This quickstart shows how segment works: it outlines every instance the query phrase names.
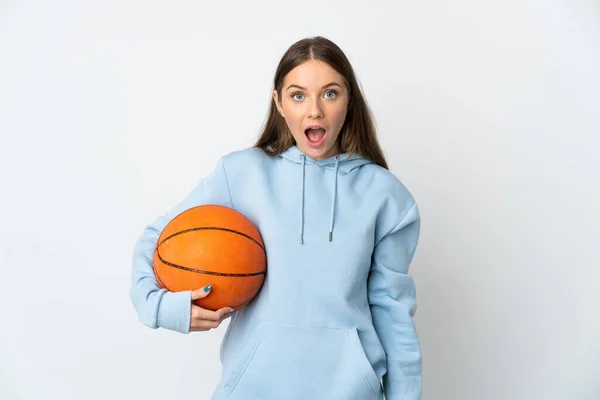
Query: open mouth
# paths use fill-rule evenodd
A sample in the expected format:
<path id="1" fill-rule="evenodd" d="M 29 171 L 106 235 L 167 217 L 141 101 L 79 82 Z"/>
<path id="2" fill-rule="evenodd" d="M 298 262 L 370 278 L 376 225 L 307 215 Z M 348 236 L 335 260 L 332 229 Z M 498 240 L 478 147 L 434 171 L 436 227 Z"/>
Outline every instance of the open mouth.
<path id="1" fill-rule="evenodd" d="M 322 128 L 310 128 L 305 130 L 305 132 L 307 139 L 308 143 L 313 146 L 318 146 L 322 143 L 324 139 L 326 134 L 326 130 Z"/>

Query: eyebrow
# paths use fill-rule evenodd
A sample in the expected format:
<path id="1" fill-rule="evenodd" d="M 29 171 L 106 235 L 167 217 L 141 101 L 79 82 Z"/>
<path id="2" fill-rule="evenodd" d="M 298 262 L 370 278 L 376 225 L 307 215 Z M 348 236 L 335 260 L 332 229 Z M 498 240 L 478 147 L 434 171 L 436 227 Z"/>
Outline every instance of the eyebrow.
<path id="1" fill-rule="evenodd" d="M 339 86 L 341 89 L 342 87 L 342 86 L 336 82 L 332 82 L 327 84 L 321 89 L 323 89 L 332 86 Z M 290 84 L 292 85 L 288 86 L 286 90 L 288 90 L 293 87 L 295 87 L 304 90 L 308 90 L 305 88 L 295 84 Z"/>

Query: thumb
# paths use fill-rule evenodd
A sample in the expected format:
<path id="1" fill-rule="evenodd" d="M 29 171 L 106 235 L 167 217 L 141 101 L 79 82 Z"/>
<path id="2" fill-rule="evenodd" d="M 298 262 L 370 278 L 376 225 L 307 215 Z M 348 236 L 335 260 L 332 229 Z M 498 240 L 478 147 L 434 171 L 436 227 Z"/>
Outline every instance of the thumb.
<path id="1" fill-rule="evenodd" d="M 192 290 L 191 297 L 192 301 L 206 297 L 210 292 L 212 285 L 208 285 L 204 287 L 193 291 Z"/>

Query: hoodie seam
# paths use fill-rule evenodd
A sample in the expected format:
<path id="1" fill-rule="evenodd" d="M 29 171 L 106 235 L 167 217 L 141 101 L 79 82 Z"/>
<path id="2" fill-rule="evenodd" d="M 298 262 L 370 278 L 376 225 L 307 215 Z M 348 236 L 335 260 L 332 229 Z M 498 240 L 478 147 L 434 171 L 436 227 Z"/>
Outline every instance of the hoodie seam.
<path id="1" fill-rule="evenodd" d="M 232 208 L 235 208 L 233 204 L 230 186 L 229 184 L 227 172 L 225 167 L 225 163 L 223 159 L 221 162 L 221 166 L 223 170 L 225 178 L 226 185 L 228 190 L 229 200 L 230 198 L 230 203 Z"/>
<path id="2" fill-rule="evenodd" d="M 416 205 L 416 201 L 414 199 L 413 202 L 411 206 L 404 215 L 401 219 L 399 223 L 398 223 L 385 234 L 379 239 L 375 245 L 375 246 L 379 244 L 379 242 L 380 242 L 392 232 L 394 232 L 398 227 L 404 223 L 410 213 Z"/>

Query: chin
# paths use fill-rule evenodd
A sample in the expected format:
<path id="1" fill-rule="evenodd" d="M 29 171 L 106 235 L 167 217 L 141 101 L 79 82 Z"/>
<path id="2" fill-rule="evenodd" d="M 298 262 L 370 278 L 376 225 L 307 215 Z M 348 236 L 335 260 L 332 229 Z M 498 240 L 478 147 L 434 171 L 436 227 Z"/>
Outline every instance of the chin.
<path id="1" fill-rule="evenodd" d="M 336 143 L 327 143 L 332 138 L 328 138 L 327 136 L 329 132 L 326 132 L 326 136 L 324 142 L 320 146 L 316 147 L 312 147 L 305 135 L 301 140 L 295 140 L 296 144 L 303 152 L 309 156 L 314 159 L 318 159 L 325 158 L 326 154 L 329 154 Z"/>
<path id="2" fill-rule="evenodd" d="M 306 149 L 305 153 L 315 159 L 321 158 L 325 158 L 325 157 L 331 150 L 333 146 L 331 145 L 327 146 L 325 145 L 319 148 L 311 148 L 310 146 L 306 145 Z"/>

